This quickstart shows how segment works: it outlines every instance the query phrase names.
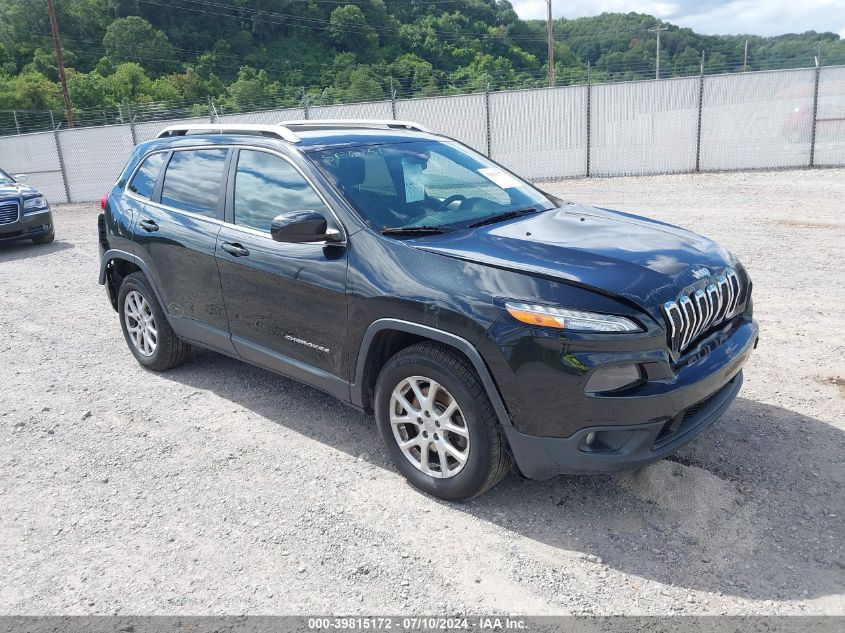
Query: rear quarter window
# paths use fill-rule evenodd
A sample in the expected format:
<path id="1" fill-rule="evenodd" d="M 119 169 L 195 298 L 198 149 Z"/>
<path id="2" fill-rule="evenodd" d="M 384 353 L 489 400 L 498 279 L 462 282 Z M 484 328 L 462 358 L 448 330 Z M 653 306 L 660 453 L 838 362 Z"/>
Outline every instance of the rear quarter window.
<path id="1" fill-rule="evenodd" d="M 141 197 L 148 199 L 151 197 L 167 153 L 158 152 L 147 156 L 142 162 L 132 179 L 129 185 L 129 190 L 133 193 Z"/>

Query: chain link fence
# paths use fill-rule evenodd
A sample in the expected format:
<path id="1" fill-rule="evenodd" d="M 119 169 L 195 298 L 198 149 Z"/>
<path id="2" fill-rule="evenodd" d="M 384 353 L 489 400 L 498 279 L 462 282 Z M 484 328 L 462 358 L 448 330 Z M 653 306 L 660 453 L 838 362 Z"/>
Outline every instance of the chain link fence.
<path id="1" fill-rule="evenodd" d="M 411 120 L 461 141 L 528 178 L 537 180 L 585 176 L 610 176 L 813 166 L 845 166 L 845 66 L 819 68 L 752 72 L 617 83 L 592 83 L 562 87 L 490 92 L 325 106 L 309 106 L 306 100 L 301 107 L 230 114 L 208 107 L 208 116 L 140 122 L 133 118 L 121 125 L 67 129 L 0 137 L 0 167 L 11 173 L 28 173 L 29 183 L 43 191 L 53 202 L 82 202 L 96 200 L 110 188 L 135 144 L 154 138 L 163 127 L 180 123 L 278 123 L 295 119 L 354 119 L 365 118 Z"/>

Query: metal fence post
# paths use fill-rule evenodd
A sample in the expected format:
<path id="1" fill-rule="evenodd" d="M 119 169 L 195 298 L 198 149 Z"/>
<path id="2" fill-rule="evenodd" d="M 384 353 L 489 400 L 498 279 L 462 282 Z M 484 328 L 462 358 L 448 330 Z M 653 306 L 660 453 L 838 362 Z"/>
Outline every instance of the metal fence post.
<path id="1" fill-rule="evenodd" d="M 17 134 L 20 135 L 20 128 L 18 120 L 16 114 L 16 110 L 12 111 Z"/>
<path id="2" fill-rule="evenodd" d="M 591 167 L 591 65 L 588 59 L 587 66 L 587 81 L 586 104 L 586 177 L 590 177 Z"/>
<path id="3" fill-rule="evenodd" d="M 51 109 L 50 113 L 53 130 L 54 140 L 57 152 L 57 155 L 62 176 L 64 189 L 66 196 L 67 203 L 73 202 L 71 198 L 66 170 L 58 128 L 55 123 Z"/>
<path id="4" fill-rule="evenodd" d="M 209 122 L 213 124 L 221 122 L 221 117 L 218 112 L 216 107 L 211 97 L 209 97 L 209 114 L 210 120 Z"/>
<path id="5" fill-rule="evenodd" d="M 301 104 L 302 102 L 303 113 L 304 119 L 309 120 L 309 102 L 307 93 L 304 85 L 301 89 L 302 91 L 302 99 Z"/>
<path id="6" fill-rule="evenodd" d="M 699 173 L 700 169 L 701 136 L 702 128 L 703 96 L 704 90 L 704 66 L 705 54 L 703 50 L 702 53 L 700 71 L 699 91 L 698 100 L 697 131 L 696 150 L 695 171 Z"/>
<path id="7" fill-rule="evenodd" d="M 820 75 L 820 57 L 815 57 L 815 73 L 814 86 L 813 111 L 810 150 L 809 166 L 813 168 L 815 161 L 816 134 L 817 128 L 818 102 Z"/>
<path id="8" fill-rule="evenodd" d="M 488 81 L 485 90 L 485 105 L 486 127 L 486 154 L 488 158 L 491 158 L 491 146 L 492 142 L 491 135 L 491 124 L 490 101 L 490 85 Z"/>
<path id="9" fill-rule="evenodd" d="M 133 146 L 137 146 L 137 136 L 134 122 L 134 118 L 132 114 L 131 109 L 129 104 L 127 104 L 127 116 L 129 123 L 131 139 Z"/>
<path id="10" fill-rule="evenodd" d="M 394 85 L 393 79 L 391 76 L 390 84 L 391 106 L 391 111 L 393 120 L 397 120 L 396 97 L 396 91 Z"/>

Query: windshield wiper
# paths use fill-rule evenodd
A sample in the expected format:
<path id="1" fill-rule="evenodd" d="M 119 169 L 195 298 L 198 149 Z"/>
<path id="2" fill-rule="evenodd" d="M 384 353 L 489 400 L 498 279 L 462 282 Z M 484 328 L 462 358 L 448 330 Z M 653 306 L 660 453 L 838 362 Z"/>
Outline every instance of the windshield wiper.
<path id="1" fill-rule="evenodd" d="M 541 210 L 534 208 L 526 208 L 524 209 L 512 210 L 504 212 L 491 216 L 468 225 L 468 228 L 475 228 L 507 220 L 514 218 L 539 212 Z"/>
<path id="2" fill-rule="evenodd" d="M 425 226 L 409 226 L 405 227 L 397 227 L 387 228 L 382 231 L 382 235 L 412 235 L 419 234 L 428 235 L 441 234 L 452 230 L 443 227 Z"/>

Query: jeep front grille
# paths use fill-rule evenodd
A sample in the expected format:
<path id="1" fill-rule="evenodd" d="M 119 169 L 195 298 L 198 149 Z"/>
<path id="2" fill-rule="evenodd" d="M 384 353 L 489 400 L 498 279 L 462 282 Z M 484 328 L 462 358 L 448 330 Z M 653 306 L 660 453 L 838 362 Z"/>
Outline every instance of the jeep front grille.
<path id="1" fill-rule="evenodd" d="M 700 287 L 688 294 L 683 294 L 675 301 L 668 301 L 662 307 L 668 326 L 668 339 L 671 350 L 682 353 L 698 338 L 734 315 L 744 297 L 742 283 L 737 273 L 729 267 L 724 273 L 713 278 Z"/>
<path id="2" fill-rule="evenodd" d="M 9 224 L 18 220 L 19 216 L 19 206 L 18 202 L 15 201 L 11 202 L 6 202 L 0 203 L 0 225 L 5 224 Z"/>

